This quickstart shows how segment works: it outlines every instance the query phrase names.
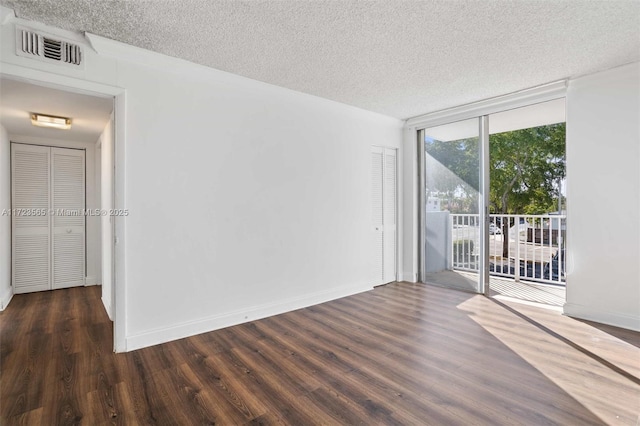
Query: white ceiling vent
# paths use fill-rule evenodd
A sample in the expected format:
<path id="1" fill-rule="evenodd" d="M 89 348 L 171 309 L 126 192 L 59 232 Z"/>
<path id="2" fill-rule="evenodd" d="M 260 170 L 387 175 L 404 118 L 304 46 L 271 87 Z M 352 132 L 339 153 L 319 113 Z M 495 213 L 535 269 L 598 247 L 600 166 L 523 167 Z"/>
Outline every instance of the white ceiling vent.
<path id="1" fill-rule="evenodd" d="M 24 28 L 16 27 L 16 55 L 41 60 L 46 62 L 50 62 L 77 67 L 83 66 L 83 62 L 82 47 L 68 41 L 39 32 Z"/>

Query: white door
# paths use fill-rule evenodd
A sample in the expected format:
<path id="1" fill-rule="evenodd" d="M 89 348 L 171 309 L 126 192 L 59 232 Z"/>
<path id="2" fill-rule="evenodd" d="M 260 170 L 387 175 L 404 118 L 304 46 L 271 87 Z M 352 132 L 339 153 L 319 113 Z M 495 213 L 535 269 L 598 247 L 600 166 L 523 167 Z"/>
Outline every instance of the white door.
<path id="1" fill-rule="evenodd" d="M 396 243 L 397 239 L 396 230 L 396 208 L 397 204 L 396 191 L 396 149 L 385 148 L 384 153 L 384 165 L 383 174 L 384 178 L 383 185 L 383 201 L 384 205 L 383 220 L 383 244 L 384 248 L 383 261 L 383 282 L 386 283 L 396 281 L 397 271 L 396 272 L 397 258 Z"/>
<path id="2" fill-rule="evenodd" d="M 384 284 L 396 280 L 397 270 L 396 224 L 397 186 L 397 157 L 395 149 L 376 147 L 372 147 L 371 157 L 372 165 L 372 225 L 374 236 L 374 260 L 373 279 L 374 285 Z"/>
<path id="3" fill-rule="evenodd" d="M 18 144 L 12 144 L 12 279 L 15 294 L 83 285 L 85 281 L 85 150 L 80 150 Z"/>
<path id="4" fill-rule="evenodd" d="M 52 217 L 52 289 L 85 285 L 85 217 L 83 212 L 85 207 L 85 150 L 51 148 L 52 187 L 51 194 L 51 207 L 55 213 Z"/>
<path id="5" fill-rule="evenodd" d="M 384 275 L 384 254 L 383 231 L 383 186 L 384 153 L 384 149 L 379 147 L 373 147 L 371 155 L 372 165 L 372 225 L 374 236 L 374 253 L 372 279 L 374 285 L 379 285 L 384 283 L 383 279 Z"/>
<path id="6" fill-rule="evenodd" d="M 50 148 L 39 146 L 11 144 L 12 205 L 12 281 L 14 288 L 14 293 L 23 293 L 50 289 L 51 282 L 50 237 L 50 219 L 48 213 L 50 206 Z"/>

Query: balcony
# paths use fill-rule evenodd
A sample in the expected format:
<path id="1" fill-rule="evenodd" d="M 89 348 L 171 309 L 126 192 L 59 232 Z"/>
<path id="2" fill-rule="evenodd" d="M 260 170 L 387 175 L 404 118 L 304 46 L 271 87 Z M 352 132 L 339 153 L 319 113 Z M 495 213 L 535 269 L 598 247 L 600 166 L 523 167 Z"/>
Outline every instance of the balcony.
<path id="1" fill-rule="evenodd" d="M 566 225 L 566 216 L 558 215 L 490 215 L 489 240 L 489 259 L 491 275 L 515 278 L 516 282 L 521 279 L 558 285 L 565 285 L 565 263 L 563 247 Z M 479 266 L 479 215 L 461 214 L 450 214 L 452 270 L 477 271 Z"/>
<path id="2" fill-rule="evenodd" d="M 558 305 L 564 297 L 565 275 L 565 267 L 564 244 L 566 232 L 566 216 L 560 215 L 490 215 L 489 238 L 489 263 L 492 293 L 500 294 L 548 304 Z M 439 212 L 427 212 L 426 280 L 448 286 L 473 289 L 480 266 L 480 237 L 479 214 L 454 214 L 444 211 Z"/>

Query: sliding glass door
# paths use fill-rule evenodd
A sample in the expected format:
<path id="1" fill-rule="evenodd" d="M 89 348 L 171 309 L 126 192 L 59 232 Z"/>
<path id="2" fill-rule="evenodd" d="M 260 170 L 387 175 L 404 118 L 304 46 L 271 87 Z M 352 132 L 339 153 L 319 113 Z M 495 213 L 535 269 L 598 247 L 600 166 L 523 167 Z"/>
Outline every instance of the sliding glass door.
<path id="1" fill-rule="evenodd" d="M 531 295 L 532 287 L 544 285 L 564 286 L 564 243 L 565 226 L 563 184 L 565 164 L 564 98 L 547 101 L 418 130 L 420 169 L 420 222 L 421 226 L 420 261 L 421 281 L 456 289 L 489 294 L 489 275 L 494 275 L 495 293 L 549 303 L 549 288 L 544 288 L 543 295 Z M 527 287 L 520 285 L 520 281 L 527 281 Z M 553 303 L 562 304 L 562 297 Z"/>

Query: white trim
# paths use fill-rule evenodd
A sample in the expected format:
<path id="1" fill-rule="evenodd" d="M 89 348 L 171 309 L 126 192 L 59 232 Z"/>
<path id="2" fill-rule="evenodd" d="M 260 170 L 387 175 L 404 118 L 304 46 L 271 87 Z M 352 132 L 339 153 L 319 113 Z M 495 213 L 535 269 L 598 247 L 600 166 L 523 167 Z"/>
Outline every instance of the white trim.
<path id="1" fill-rule="evenodd" d="M 16 19 L 15 13 L 13 9 L 4 6 L 0 6 L 0 25 L 4 25 L 10 21 Z"/>
<path id="2" fill-rule="evenodd" d="M 403 159 L 404 151 L 402 141 L 396 151 L 396 281 L 402 281 L 404 267 L 403 262 L 404 227 L 403 221 L 404 209 L 404 163 Z"/>
<path id="3" fill-rule="evenodd" d="M 175 67 L 197 67 L 203 70 L 212 68 L 189 62 L 183 59 L 172 57 L 145 49 L 86 32 L 84 35 L 86 40 L 95 52 L 99 55 L 113 58 L 136 64 L 141 64 L 149 67 L 162 69 L 169 65 Z M 230 72 L 225 74 L 233 75 Z M 176 72 L 180 72 L 179 68 Z"/>
<path id="4" fill-rule="evenodd" d="M 403 202 L 405 205 L 402 218 L 403 230 L 406 234 L 403 243 L 411 244 L 408 251 L 403 246 L 403 262 L 401 266 L 403 270 L 403 280 L 414 283 L 418 281 L 418 220 L 419 190 L 417 146 L 417 140 L 416 131 L 408 128 L 403 129 L 403 154 L 402 161 L 404 165 L 402 180 L 403 190 Z M 408 217 L 404 217 L 405 213 Z"/>
<path id="5" fill-rule="evenodd" d="M 367 291 L 372 290 L 371 284 L 367 283 L 319 292 L 273 303 L 269 303 L 219 315 L 215 315 L 197 320 L 127 336 L 126 343 L 127 351 L 134 350 L 215 330 L 284 313 Z"/>
<path id="6" fill-rule="evenodd" d="M 563 313 L 568 316 L 623 328 L 636 331 L 640 331 L 640 316 L 636 315 L 635 316 L 622 314 L 615 312 L 604 311 L 581 305 L 568 303 L 565 303 L 563 309 Z"/>
<path id="7" fill-rule="evenodd" d="M 97 285 L 102 284 L 98 282 L 98 278 L 95 276 L 87 276 L 85 279 L 85 286 L 90 286 Z"/>
<path id="8" fill-rule="evenodd" d="M 5 310 L 12 299 L 14 294 L 13 289 L 13 287 L 9 287 L 8 291 L 4 294 L 0 296 L 0 312 Z"/>
<path id="9" fill-rule="evenodd" d="M 416 283 L 418 282 L 417 275 L 416 273 L 404 271 L 405 272 L 402 272 L 400 281 L 403 281 L 411 283 Z"/>
<path id="10" fill-rule="evenodd" d="M 113 250 L 112 300 L 112 313 L 114 324 L 114 352 L 127 352 L 127 330 L 126 317 L 127 313 L 126 248 L 126 216 L 116 216 L 113 225 L 114 239 Z M 113 192 L 114 190 L 113 205 L 114 209 L 126 209 L 126 177 L 125 173 L 126 127 L 127 123 L 126 108 L 126 92 L 122 91 L 115 96 L 113 117 L 114 117 L 113 139 L 114 151 Z"/>
<path id="11" fill-rule="evenodd" d="M 66 76 L 36 69 L 0 61 L 0 73 L 4 77 L 8 77 L 14 80 L 38 85 L 55 89 L 71 91 L 74 93 L 83 94 L 100 97 L 112 97 L 124 92 L 124 89 L 117 87 L 73 77 Z"/>
<path id="12" fill-rule="evenodd" d="M 565 97 L 567 88 L 567 80 L 559 81 L 497 97 L 492 98 L 456 107 L 419 116 L 408 119 L 405 123 L 405 127 L 417 130 L 481 116 L 526 106 L 551 100 Z"/>
<path id="13" fill-rule="evenodd" d="M 415 149 L 417 157 L 416 165 L 417 167 L 416 186 L 417 190 L 416 207 L 414 210 L 416 224 L 415 239 L 416 237 L 415 250 L 415 254 L 417 261 L 415 264 L 416 275 L 418 278 L 418 282 L 426 282 L 425 274 L 426 268 L 425 242 L 426 240 L 426 180 L 426 162 L 424 138 L 424 131 L 420 129 L 410 131 L 414 134 Z"/>
<path id="14" fill-rule="evenodd" d="M 106 302 L 104 298 L 102 297 L 101 299 L 106 312 L 110 320 L 113 321 L 112 310 L 112 306 Z"/>
<path id="15" fill-rule="evenodd" d="M 490 207 L 490 186 L 489 131 L 489 118 L 486 114 L 479 118 L 480 157 L 479 162 L 480 173 L 479 186 L 480 191 L 479 198 L 479 220 L 480 230 L 479 234 L 480 252 L 480 270 L 478 288 L 479 292 L 489 296 L 490 294 L 490 264 L 489 260 L 490 256 L 489 231 Z"/>

